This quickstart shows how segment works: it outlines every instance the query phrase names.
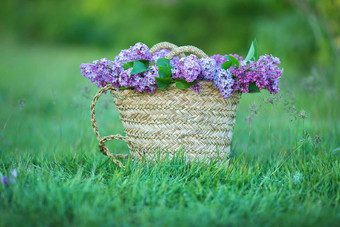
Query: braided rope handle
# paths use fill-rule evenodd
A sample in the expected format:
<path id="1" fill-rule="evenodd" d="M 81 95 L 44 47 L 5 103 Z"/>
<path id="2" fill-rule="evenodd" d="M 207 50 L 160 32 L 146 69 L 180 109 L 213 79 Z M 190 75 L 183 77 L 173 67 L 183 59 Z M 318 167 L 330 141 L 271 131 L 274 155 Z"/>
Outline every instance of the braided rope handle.
<path id="1" fill-rule="evenodd" d="M 99 98 L 102 94 L 108 90 L 112 90 L 115 91 L 115 88 L 111 85 L 106 85 L 106 86 L 102 88 L 98 91 L 94 97 L 90 107 L 91 113 L 91 123 L 94 130 L 94 132 L 98 141 L 99 151 L 110 158 L 116 164 L 121 168 L 125 168 L 121 162 L 116 158 L 119 158 L 126 159 L 131 155 L 127 154 L 123 155 L 121 154 L 112 154 L 109 150 L 105 144 L 106 141 L 114 140 L 122 140 L 128 143 L 130 142 L 128 138 L 119 134 L 102 137 L 101 137 L 97 126 L 95 114 L 95 106 Z"/>
<path id="2" fill-rule="evenodd" d="M 190 53 L 194 54 L 200 58 L 208 58 L 208 55 L 204 53 L 201 49 L 197 48 L 198 47 L 187 45 L 189 46 L 184 46 L 178 47 L 172 50 L 166 57 L 166 58 L 170 60 L 174 57 L 179 55 L 183 55 L 185 53 Z"/>
<path id="3" fill-rule="evenodd" d="M 156 52 L 163 49 L 166 49 L 171 51 L 177 48 L 178 48 L 178 46 L 169 42 L 161 42 L 157 44 L 155 44 L 151 49 L 150 47 L 150 52 L 152 55 Z M 186 55 L 182 54 L 181 55 L 180 57 L 184 57 Z"/>

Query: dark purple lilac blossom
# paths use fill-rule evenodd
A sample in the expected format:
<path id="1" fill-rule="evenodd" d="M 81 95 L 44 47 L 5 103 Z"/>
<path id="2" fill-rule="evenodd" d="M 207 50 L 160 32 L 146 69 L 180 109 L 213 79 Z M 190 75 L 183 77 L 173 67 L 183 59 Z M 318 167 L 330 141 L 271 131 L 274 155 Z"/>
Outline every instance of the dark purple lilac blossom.
<path id="1" fill-rule="evenodd" d="M 236 55 L 232 55 L 240 61 L 240 67 L 232 66 L 229 71 L 231 72 L 235 81 L 233 88 L 233 92 L 240 91 L 243 93 L 249 93 L 249 84 L 253 83 L 261 90 L 266 89 L 272 94 L 276 94 L 279 90 L 279 79 L 284 71 L 278 68 L 280 62 L 278 58 L 268 55 L 264 55 L 260 57 L 258 61 L 251 61 L 247 64 L 243 61 L 242 57 Z"/>
<path id="2" fill-rule="evenodd" d="M 8 184 L 8 180 L 6 176 L 2 176 L 1 183 L 5 186 L 9 185 Z"/>
<path id="3" fill-rule="evenodd" d="M 189 88 L 192 90 L 197 93 L 200 93 L 201 91 L 201 87 L 202 87 L 200 83 L 197 83 L 193 85 Z"/>

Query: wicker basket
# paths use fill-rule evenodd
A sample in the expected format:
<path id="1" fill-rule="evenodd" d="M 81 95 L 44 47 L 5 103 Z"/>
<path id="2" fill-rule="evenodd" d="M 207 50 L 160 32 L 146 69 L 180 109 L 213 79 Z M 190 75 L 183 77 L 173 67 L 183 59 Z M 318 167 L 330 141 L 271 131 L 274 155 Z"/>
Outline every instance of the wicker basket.
<path id="1" fill-rule="evenodd" d="M 114 139 L 124 140 L 128 145 L 132 157 L 138 159 L 142 158 L 151 159 L 155 158 L 157 153 L 162 158 L 168 156 L 170 160 L 178 150 L 183 150 L 183 154 L 187 160 L 192 160 L 229 159 L 230 147 L 235 119 L 241 93 L 235 93 L 227 99 L 223 98 L 218 90 L 213 86 L 212 82 L 201 81 L 202 88 L 199 94 L 189 89 L 185 90 L 177 89 L 173 83 L 167 90 L 157 90 L 154 94 L 150 95 L 132 90 L 126 90 L 118 91 L 113 87 L 109 85 L 99 90 L 93 100 L 91 107 L 91 119 L 95 134 L 99 143 L 99 150 L 104 154 L 112 158 L 115 163 L 121 167 L 124 165 L 116 158 L 126 158 L 130 155 L 124 155 L 112 154 L 105 145 L 106 141 Z M 95 105 L 100 95 L 108 90 L 110 90 L 114 98 L 114 102 L 120 113 L 120 118 L 123 124 L 126 136 L 116 135 L 101 137 L 96 124 L 95 115 Z M 205 53 L 197 48 L 190 46 L 178 47 L 169 43 L 160 43 L 150 49 L 151 53 L 164 48 L 172 50 L 166 58 L 171 59 L 175 56 L 183 56 L 183 53 L 192 53 L 200 57 L 208 57 Z"/>

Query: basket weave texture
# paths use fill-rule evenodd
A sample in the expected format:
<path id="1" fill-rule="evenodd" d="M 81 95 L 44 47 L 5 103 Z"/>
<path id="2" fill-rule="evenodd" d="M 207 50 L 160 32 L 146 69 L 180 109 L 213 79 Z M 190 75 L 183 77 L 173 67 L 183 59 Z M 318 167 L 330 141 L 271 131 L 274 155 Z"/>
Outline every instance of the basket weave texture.
<path id="1" fill-rule="evenodd" d="M 115 104 L 119 111 L 126 135 L 129 139 L 129 148 L 132 154 L 140 158 L 145 157 L 154 157 L 155 152 L 161 150 L 161 157 L 169 151 L 169 158 L 173 158 L 173 152 L 183 148 L 185 157 L 190 160 L 208 158 L 225 158 L 230 153 L 230 146 L 235 119 L 240 97 L 239 93 L 233 95 L 226 100 L 222 97 L 217 89 L 210 83 L 206 82 L 202 83 L 202 92 L 199 94 L 189 89 L 183 91 L 177 88 L 173 85 L 166 91 L 158 90 L 155 94 L 151 95 L 142 94 L 132 90 L 125 90 L 119 93 L 114 100 Z"/>
<path id="2" fill-rule="evenodd" d="M 154 154 L 159 154 L 161 158 L 168 156 L 170 160 L 177 151 L 181 150 L 187 160 L 202 160 L 217 159 L 221 160 L 229 158 L 230 148 L 237 110 L 241 94 L 237 92 L 227 99 L 223 98 L 218 90 L 214 87 L 212 82 L 201 81 L 201 93 L 197 93 L 189 89 L 183 90 L 176 88 L 175 84 L 171 85 L 167 90 L 158 90 L 153 94 L 140 93 L 134 90 L 127 90 L 117 91 L 113 86 L 109 85 L 99 91 L 94 98 L 91 108 L 91 119 L 93 127 L 99 143 L 99 150 L 106 155 L 112 158 L 115 163 L 122 167 L 122 163 L 117 158 L 127 158 L 129 155 L 113 155 L 104 144 L 107 141 L 113 139 L 122 139 L 127 143 L 133 158 L 142 159 L 140 158 L 152 159 L 157 156 Z M 125 131 L 126 136 L 116 135 L 101 138 L 96 124 L 95 115 L 95 105 L 100 95 L 109 89 L 114 98 L 114 102 L 120 113 L 120 117 Z M 172 57 L 183 54 L 183 52 L 195 52 L 193 51 L 188 51 L 186 47 L 175 48 L 171 46 L 173 50 L 168 56 Z M 151 48 L 154 51 L 165 46 L 160 44 L 158 48 Z M 205 55 L 198 53 L 199 57 L 204 57 Z"/>

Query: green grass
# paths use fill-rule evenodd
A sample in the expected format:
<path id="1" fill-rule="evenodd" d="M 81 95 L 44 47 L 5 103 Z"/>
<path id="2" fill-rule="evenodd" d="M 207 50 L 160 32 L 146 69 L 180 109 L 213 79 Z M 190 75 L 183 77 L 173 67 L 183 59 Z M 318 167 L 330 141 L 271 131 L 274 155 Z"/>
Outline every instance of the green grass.
<path id="1" fill-rule="evenodd" d="M 142 162 L 124 161 L 126 169 L 119 169 L 98 152 L 96 139 L 90 124 L 89 107 L 91 100 L 97 89 L 80 76 L 79 63 L 106 56 L 111 59 L 117 52 L 77 48 L 38 46 L 22 46 L 8 42 L 0 44 L 0 172 L 8 176 L 13 168 L 18 170 L 18 176 L 15 183 L 0 187 L 0 226 L 57 226 L 61 225 L 84 226 L 100 225 L 183 226 L 239 226 L 246 225 L 261 226 L 290 225 L 309 226 L 336 226 L 340 221 L 340 168 L 339 164 L 340 152 L 340 120 L 338 115 L 340 107 L 336 104 L 339 100 L 339 93 L 328 95 L 329 88 L 323 88 L 321 93 L 310 95 L 297 85 L 292 87 L 290 83 L 295 75 L 287 75 L 283 80 L 281 101 L 275 106 L 262 102 L 261 98 L 267 99 L 268 94 L 242 96 L 233 137 L 233 160 L 228 168 L 225 163 L 205 165 L 197 163 L 186 165 L 180 159 L 156 164 Z M 103 135 L 123 133 L 118 111 L 113 107 L 111 96 L 101 98 L 97 110 L 99 128 Z M 292 90 L 297 101 L 296 106 L 299 112 L 304 109 L 308 115 L 308 119 L 294 118 L 285 111 L 285 102 L 292 101 L 288 94 L 288 87 Z M 128 153 L 128 148 L 122 141 L 109 143 L 110 149 L 116 153 Z M 248 107 L 256 101 L 259 113 L 251 114 Z M 317 144 L 313 142 L 316 134 L 323 140 Z M 252 124 L 243 119 L 247 116 L 254 118 Z"/>

